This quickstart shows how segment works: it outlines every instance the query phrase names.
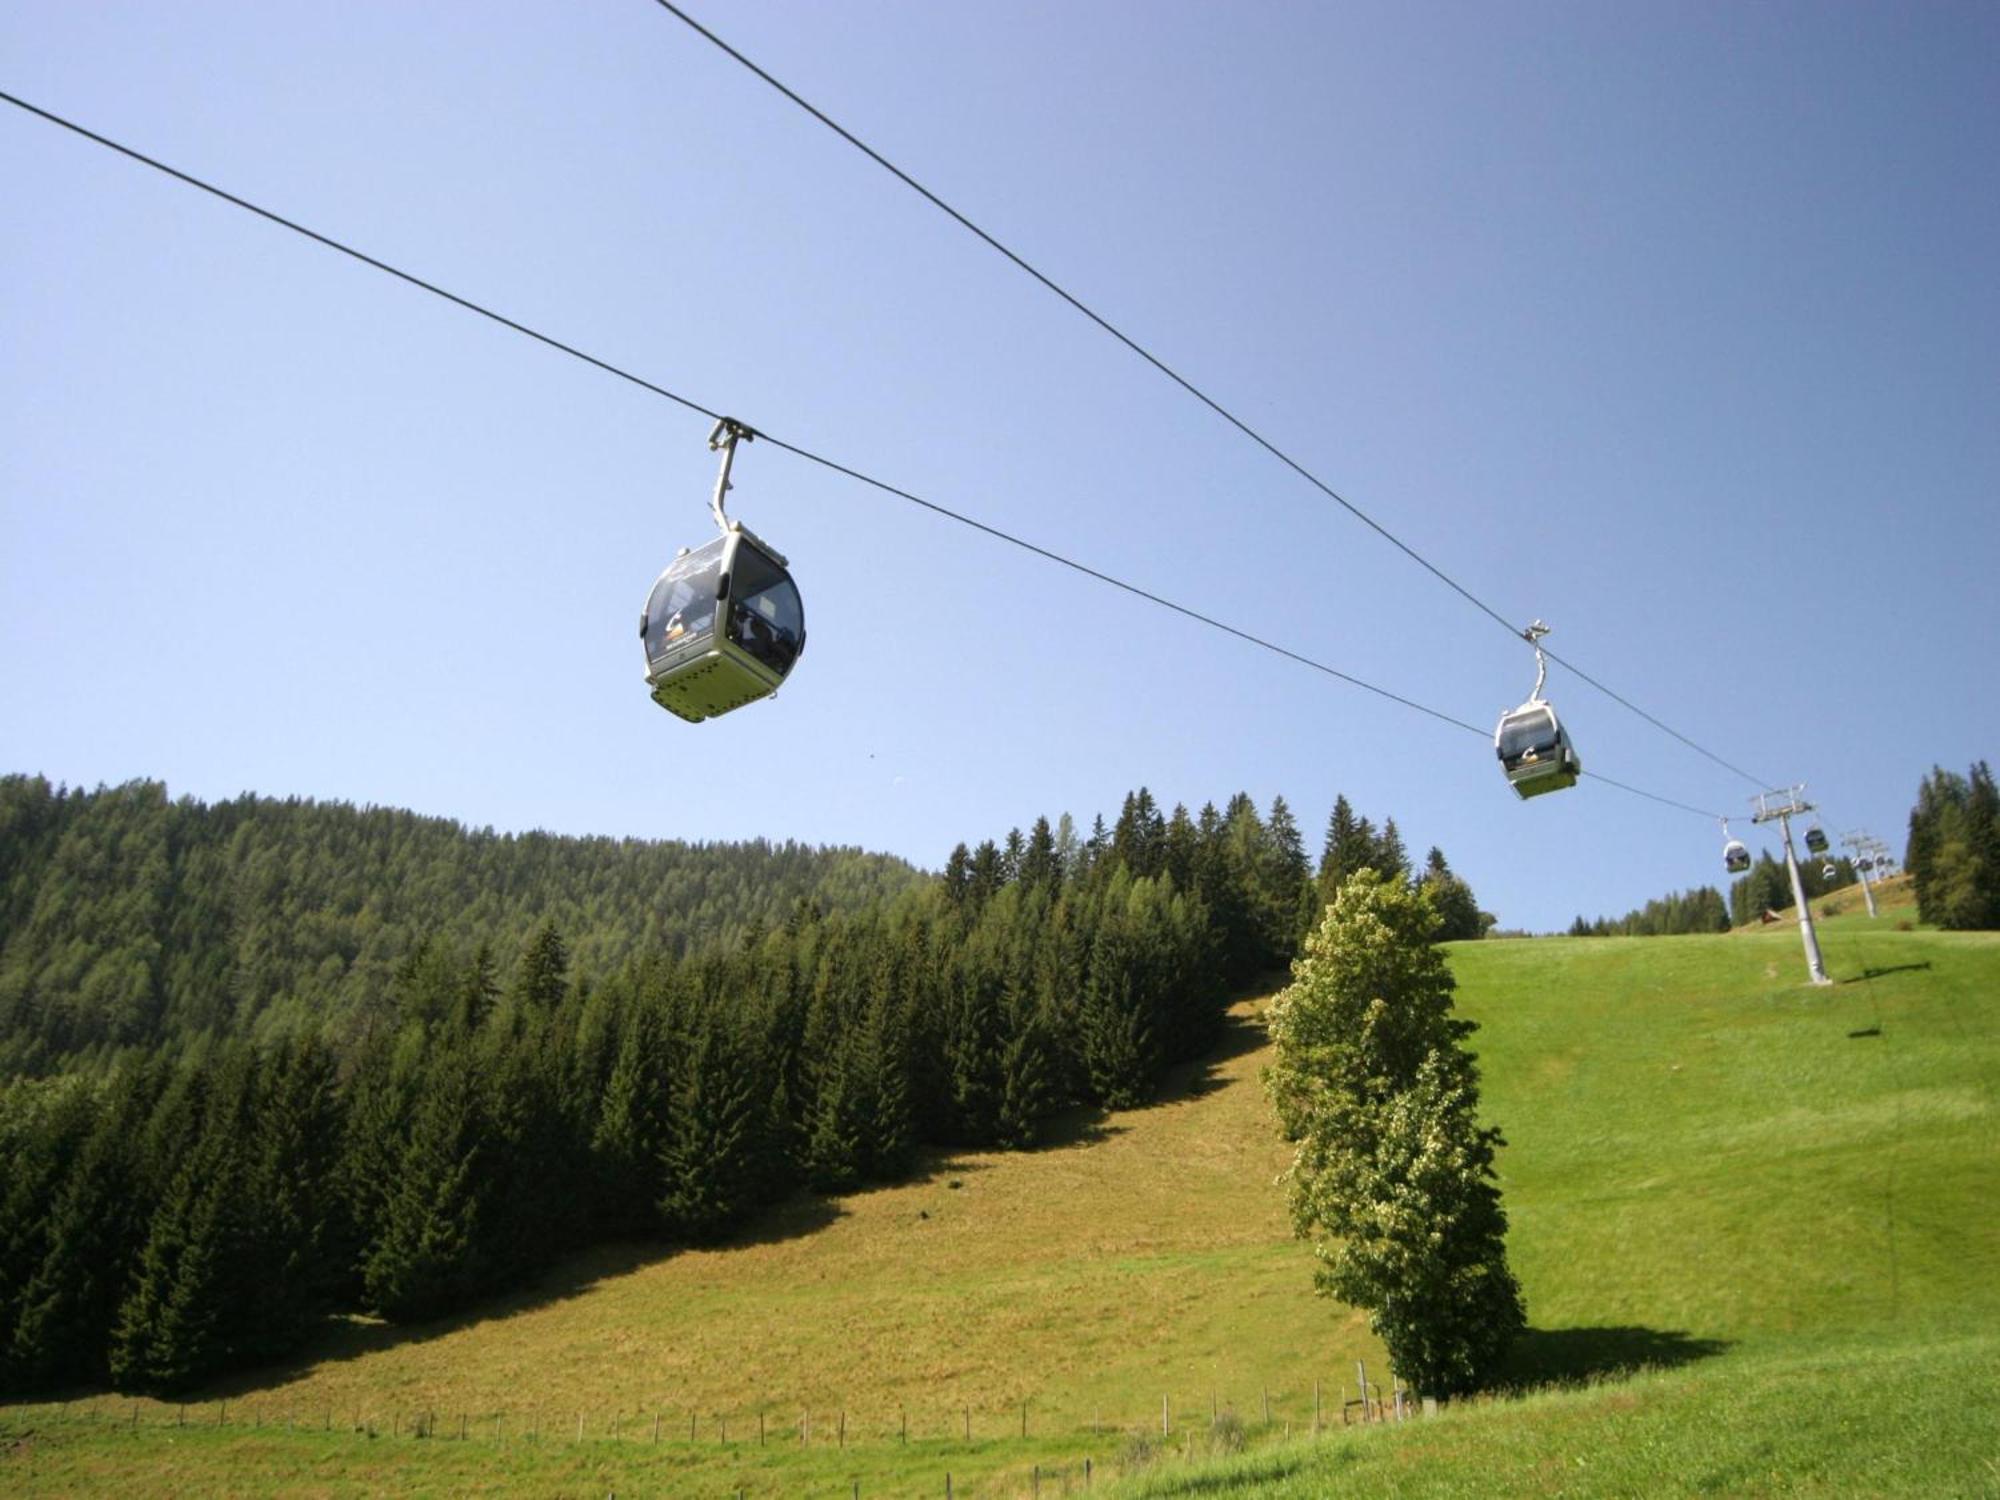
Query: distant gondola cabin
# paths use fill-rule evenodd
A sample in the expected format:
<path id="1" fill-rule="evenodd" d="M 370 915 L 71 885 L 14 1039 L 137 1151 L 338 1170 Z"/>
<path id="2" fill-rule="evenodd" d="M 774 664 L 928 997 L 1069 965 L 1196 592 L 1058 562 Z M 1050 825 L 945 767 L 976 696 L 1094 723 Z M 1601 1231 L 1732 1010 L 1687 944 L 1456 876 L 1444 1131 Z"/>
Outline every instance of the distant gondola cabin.
<path id="1" fill-rule="evenodd" d="M 1538 697 L 1503 715 L 1495 731 L 1495 750 L 1509 782 L 1523 799 L 1574 786 L 1581 773 L 1580 761 L 1552 705 Z"/>

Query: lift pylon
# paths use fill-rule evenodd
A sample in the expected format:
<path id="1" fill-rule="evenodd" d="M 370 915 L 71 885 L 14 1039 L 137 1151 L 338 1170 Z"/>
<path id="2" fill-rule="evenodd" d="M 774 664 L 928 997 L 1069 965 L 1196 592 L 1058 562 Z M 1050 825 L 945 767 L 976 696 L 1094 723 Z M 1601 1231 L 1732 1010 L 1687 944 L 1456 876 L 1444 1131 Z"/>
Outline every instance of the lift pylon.
<path id="1" fill-rule="evenodd" d="M 1788 872 L 1793 893 L 1811 982 L 1816 985 L 1830 985 L 1821 956 L 1811 912 L 1804 890 L 1790 829 L 1790 818 L 1812 813 L 1816 809 L 1805 797 L 1805 786 L 1801 784 L 1789 788 L 1764 792 L 1753 799 L 1753 823 L 1760 824 L 1775 821 L 1780 825 Z"/>

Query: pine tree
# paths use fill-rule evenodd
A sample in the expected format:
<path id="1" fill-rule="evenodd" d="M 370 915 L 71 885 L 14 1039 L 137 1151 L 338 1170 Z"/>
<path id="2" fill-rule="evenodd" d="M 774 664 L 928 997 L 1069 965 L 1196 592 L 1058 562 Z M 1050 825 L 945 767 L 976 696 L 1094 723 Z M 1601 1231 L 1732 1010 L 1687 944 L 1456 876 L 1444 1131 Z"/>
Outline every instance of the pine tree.
<path id="1" fill-rule="evenodd" d="M 1002 857 L 999 848 L 990 840 L 984 840 L 976 847 L 971 860 L 967 899 L 968 908 L 976 914 L 1006 883 Z"/>
<path id="2" fill-rule="evenodd" d="M 394 1180 L 384 1201 L 384 1221 L 362 1264 L 364 1291 L 370 1305 L 391 1321 L 416 1321 L 435 1317 L 465 1304 L 482 1284 L 484 1268 L 480 1218 L 484 1192 L 478 1094 L 468 1056 L 453 1049 L 438 1055 L 427 1069 Z"/>
<path id="3" fill-rule="evenodd" d="M 11 1339 L 0 1360 L 7 1384 L 18 1390 L 42 1389 L 69 1382 L 100 1381 L 108 1376 L 107 1347 L 125 1288 L 146 1233 L 148 1195 L 141 1186 L 149 1119 L 159 1111 L 162 1092 L 160 1070 L 146 1067 L 125 1070 L 115 1079 L 89 1133 L 51 1199 L 41 1240 L 42 1256 L 15 1298 Z"/>
<path id="4" fill-rule="evenodd" d="M 100 1106 L 96 1091 L 83 1078 L 70 1076 L 39 1097 L 30 1117 L 19 1122 L 0 1155 L 0 1392 L 24 1389 L 28 1383 L 13 1370 L 10 1357 L 24 1293 L 47 1256 L 55 1201 L 97 1123 Z"/>
<path id="5" fill-rule="evenodd" d="M 1983 761 L 1973 765 L 1969 779 L 1936 767 L 1920 786 L 1917 803 L 1910 816 L 1905 866 L 1912 877 L 1920 919 L 1954 931 L 2000 928 L 2000 800 L 1989 768 Z"/>
<path id="6" fill-rule="evenodd" d="M 456 991 L 454 1027 L 461 1036 L 471 1035 L 482 1027 L 493 1010 L 500 994 L 496 965 L 490 943 L 480 941 L 468 965 L 462 971 Z"/>
<path id="7" fill-rule="evenodd" d="M 1376 854 L 1374 832 L 1368 821 L 1357 817 L 1343 794 L 1336 798 L 1330 818 L 1318 874 L 1321 907 L 1331 905 L 1348 878 L 1363 868 L 1371 866 Z"/>
<path id="8" fill-rule="evenodd" d="M 1158 1062 L 1148 1000 L 1140 984 L 1141 952 L 1120 911 L 1126 894 L 1115 879 L 1091 949 L 1079 1022 L 1081 1059 L 1093 1097 L 1103 1106 L 1114 1109 L 1135 1107 L 1150 1097 Z"/>
<path id="9" fill-rule="evenodd" d="M 1161 869 L 1164 855 L 1165 823 L 1149 790 L 1143 786 L 1126 797 L 1111 838 L 1111 855 L 1134 877 L 1149 877 L 1157 875 Z"/>
<path id="10" fill-rule="evenodd" d="M 164 1202 L 153 1216 L 131 1293 L 124 1299 L 109 1345 L 109 1373 L 116 1388 L 166 1394 L 181 1391 L 231 1362 L 231 1335 L 241 1324 L 231 1313 L 245 1289 L 241 1273 L 252 1271 L 243 1252 L 247 1229 L 241 1196 L 242 1156 L 229 1125 L 205 1133 L 202 1148 L 185 1162 Z"/>
<path id="11" fill-rule="evenodd" d="M 760 1123 L 758 1092 L 762 1079 L 754 1058 L 726 1018 L 706 1009 L 691 1019 L 691 1033 L 681 1038 L 674 1052 L 672 1093 L 661 1152 L 665 1188 L 659 1208 L 669 1231 L 691 1242 L 711 1241 L 725 1235 L 757 1200 Z"/>
<path id="12" fill-rule="evenodd" d="M 1000 883 L 1004 885 L 1014 883 L 1019 877 L 1022 863 L 1026 850 L 1026 842 L 1017 826 L 1010 830 L 1003 845 L 1000 862 Z"/>
<path id="13" fill-rule="evenodd" d="M 1408 856 L 1394 818 L 1389 817 L 1385 819 L 1374 857 L 1371 862 L 1372 866 L 1387 878 L 1395 880 L 1407 879 L 1409 872 Z"/>
<path id="14" fill-rule="evenodd" d="M 1036 818 L 1021 859 L 1018 878 L 1022 885 L 1035 890 L 1052 890 L 1062 883 L 1062 870 L 1056 856 L 1056 840 L 1047 818 L 1043 816 Z"/>
<path id="15" fill-rule="evenodd" d="M 1036 1143 L 1042 1119 L 1052 1107 L 1054 1095 L 1054 1071 L 1051 1041 L 1045 1016 L 1036 1002 L 1030 975 L 1017 985 L 1010 985 L 1002 1011 L 1003 1038 L 999 1057 L 1000 1093 L 996 1113 L 997 1143 L 1011 1149 L 1028 1149 Z"/>
<path id="16" fill-rule="evenodd" d="M 966 843 L 960 842 L 954 847 L 949 856 L 943 874 L 943 888 L 946 896 L 953 907 L 965 906 L 971 891 L 971 855 Z"/>
<path id="17" fill-rule="evenodd" d="M 236 1359 L 250 1364 L 292 1351 L 338 1302 L 345 1273 L 339 1256 L 353 1238 L 336 1185 L 344 1120 L 335 1056 L 318 1040 L 301 1037 L 281 1044 L 260 1069 L 253 1125 L 248 1135 L 241 1202 L 246 1219 L 239 1252 L 240 1285 L 231 1289 L 230 1343 Z"/>
<path id="18" fill-rule="evenodd" d="M 615 1233 L 638 1234 L 654 1225 L 661 1188 L 659 1156 L 666 1104 L 668 1067 L 663 1017 L 657 1004 L 641 998 L 627 1014 L 616 1061 L 604 1092 L 592 1139 L 592 1150 L 598 1169 L 605 1224 Z"/>
<path id="19" fill-rule="evenodd" d="M 866 1175 L 879 1180 L 894 1180 L 908 1171 L 916 1143 L 911 1073 L 912 1041 L 908 1007 L 893 984 L 879 974 L 871 992 L 857 1039 L 861 1087 L 869 1103 L 867 1149 L 863 1164 Z"/>
<path id="20" fill-rule="evenodd" d="M 566 943 L 553 920 L 545 920 L 536 930 L 524 949 L 509 996 L 517 1005 L 529 1010 L 552 1011 L 562 1002 L 568 987 L 570 959 Z"/>

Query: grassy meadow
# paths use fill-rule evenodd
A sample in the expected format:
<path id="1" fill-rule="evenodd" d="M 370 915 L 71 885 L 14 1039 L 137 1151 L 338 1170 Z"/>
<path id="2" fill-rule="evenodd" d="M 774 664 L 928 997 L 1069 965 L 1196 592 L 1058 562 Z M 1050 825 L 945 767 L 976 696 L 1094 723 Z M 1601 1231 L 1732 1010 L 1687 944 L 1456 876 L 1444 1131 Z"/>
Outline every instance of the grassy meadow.
<path id="1" fill-rule="evenodd" d="M 1796 927 L 1686 938 L 1505 940 L 1456 947 L 1461 1008 L 1477 1020 L 1488 1113 L 1508 1135 L 1500 1167 L 1531 1324 L 1511 1376 L 1529 1394 L 1470 1403 L 1401 1427 L 1340 1428 L 1357 1358 L 1386 1376 L 1381 1350 L 1355 1313 L 1311 1296 L 1309 1255 L 1290 1235 L 1277 1176 L 1285 1162 L 1256 1078 L 1265 1058 L 1252 1006 L 1242 1007 L 1226 1047 L 1147 1110 L 1066 1120 L 1057 1144 L 1033 1154 L 940 1156 L 915 1181 L 830 1202 L 802 1197 L 739 1244 L 699 1253 L 619 1246 L 574 1261 L 546 1285 L 468 1318 L 414 1330 L 348 1324 L 297 1365 L 221 1385 L 189 1408 L 103 1397 L 0 1408 L 0 1488 L 10 1493 L 407 1493 L 944 1494 L 1052 1494 L 1092 1487 L 1141 1494 L 2000 1493 L 2000 935 L 1899 932 L 1889 909 L 1878 922 L 1843 915 L 1821 929 L 1833 986 L 1805 985 Z M 1213 1457 L 1215 1412 L 1234 1413 L 1246 1452 Z M 1317 1380 L 1328 1430 L 1310 1439 Z"/>

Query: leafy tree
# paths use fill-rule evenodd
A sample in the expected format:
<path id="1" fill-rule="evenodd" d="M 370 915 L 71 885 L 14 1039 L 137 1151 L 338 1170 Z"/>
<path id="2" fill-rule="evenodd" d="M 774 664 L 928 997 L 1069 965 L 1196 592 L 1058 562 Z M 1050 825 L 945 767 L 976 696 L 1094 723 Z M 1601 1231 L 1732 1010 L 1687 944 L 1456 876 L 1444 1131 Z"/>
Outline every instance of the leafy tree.
<path id="1" fill-rule="evenodd" d="M 1506 1263 L 1503 1212 L 1491 1165 L 1500 1133 L 1478 1125 L 1478 1070 L 1462 1044 L 1475 1027 L 1452 1013 L 1452 978 L 1433 940 L 1438 917 L 1426 893 L 1368 870 L 1349 879 L 1295 967 L 1295 979 L 1272 1006 L 1271 1028 L 1278 1055 L 1266 1079 L 1281 1122 L 1296 1148 L 1290 1176 L 1292 1216 L 1297 1233 L 1314 1240 L 1317 1288 L 1366 1310 L 1397 1374 L 1425 1393 L 1455 1396 L 1483 1385 L 1525 1320 L 1519 1289 Z"/>

